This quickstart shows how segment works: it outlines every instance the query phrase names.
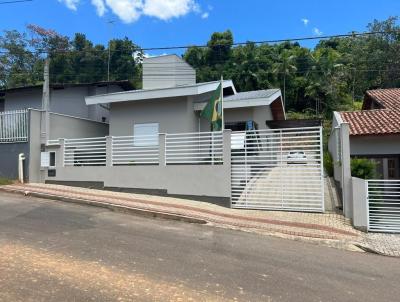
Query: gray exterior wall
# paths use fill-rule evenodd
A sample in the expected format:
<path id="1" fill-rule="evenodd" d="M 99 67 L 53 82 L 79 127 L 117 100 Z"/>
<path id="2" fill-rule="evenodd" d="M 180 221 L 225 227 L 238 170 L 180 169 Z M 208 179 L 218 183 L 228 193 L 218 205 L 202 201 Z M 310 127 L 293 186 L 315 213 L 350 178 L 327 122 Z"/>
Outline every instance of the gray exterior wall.
<path id="1" fill-rule="evenodd" d="M 160 144 L 159 165 L 115 166 L 111 166 L 111 162 L 106 166 L 63 167 L 63 145 L 59 146 L 49 146 L 47 150 L 52 151 L 56 151 L 56 177 L 50 177 L 45 173 L 45 181 L 60 182 L 103 182 L 105 187 L 110 187 L 149 190 L 163 190 L 168 194 L 175 195 L 198 196 L 209 197 L 230 198 L 231 190 L 231 179 L 230 174 L 231 170 L 230 137 L 231 132 L 227 129 L 224 133 L 223 146 L 223 164 L 215 165 L 188 164 L 170 165 L 165 165 L 165 154 L 164 141 L 160 138 Z M 109 150 L 107 155 L 110 156 Z"/>
<path id="2" fill-rule="evenodd" d="M 25 157 L 28 158 L 29 156 L 29 143 L 0 143 L 0 177 L 4 178 L 13 179 L 18 179 L 18 158 L 20 153 L 24 153 Z M 25 174 L 24 172 L 25 178 L 27 178 L 28 164 L 29 164 L 27 159 L 24 166 Z"/>
<path id="3" fill-rule="evenodd" d="M 50 111 L 52 112 L 74 116 L 98 121 L 102 121 L 103 116 L 109 122 L 109 111 L 107 105 L 95 105 L 87 106 L 84 97 L 87 96 L 123 91 L 123 89 L 117 85 L 111 85 L 108 87 L 103 86 L 99 87 L 95 86 L 71 87 L 67 87 L 63 89 L 56 89 L 52 88 L 50 92 Z M 42 89 L 39 87 L 36 88 L 28 89 L 23 89 L 14 91 L 6 92 L 5 98 L 4 109 L 6 111 L 32 108 L 33 109 L 42 109 Z"/>
<path id="4" fill-rule="evenodd" d="M 357 155 L 388 155 L 392 154 L 396 155 L 400 154 L 400 135 L 389 135 L 385 136 L 350 136 L 350 153 L 352 156 Z"/>
<path id="5" fill-rule="evenodd" d="M 146 123 L 159 122 L 159 132 L 163 133 L 198 132 L 198 118 L 193 109 L 193 103 L 189 97 L 180 97 L 178 98 L 172 98 L 152 100 L 114 103 L 111 104 L 110 113 L 110 135 L 115 136 L 125 136 L 134 135 L 133 130 L 134 123 Z"/>
<path id="6" fill-rule="evenodd" d="M 258 106 L 254 107 L 249 107 L 230 109 L 224 109 L 224 116 L 225 122 L 233 122 L 253 120 L 258 124 L 259 129 L 267 129 L 266 120 L 273 120 L 271 109 L 269 106 Z"/>
<path id="7" fill-rule="evenodd" d="M 162 56 L 146 58 L 143 61 L 143 89 L 150 89 L 171 87 L 175 87 L 183 85 L 196 84 L 196 71 L 181 58 L 175 55 L 168 55 L 166 56 Z"/>
<path id="8" fill-rule="evenodd" d="M 42 109 L 42 89 L 36 89 L 23 90 L 17 91 L 7 92 L 5 97 L 4 110 L 7 111 L 19 110 L 31 108 L 34 109 Z"/>
<path id="9" fill-rule="evenodd" d="M 88 120 L 54 113 L 50 113 L 50 139 L 69 138 L 102 137 L 107 136 L 109 132 L 109 125 L 105 123 Z"/>
<path id="10" fill-rule="evenodd" d="M 159 133 L 179 133 L 204 131 L 210 131 L 210 122 L 203 118 L 199 118 L 200 112 L 195 112 L 193 106 L 196 101 L 194 97 L 181 97 L 177 98 L 171 98 L 141 101 L 112 103 L 110 110 L 110 135 L 115 136 L 133 135 L 133 127 L 134 123 L 150 123 L 159 122 Z M 224 110 L 224 116 L 225 122 L 235 122 L 253 120 L 257 123 L 260 129 L 267 129 L 265 121 L 273 119 L 271 110 L 269 106 L 259 106 L 255 107 L 247 107 Z"/>
<path id="11" fill-rule="evenodd" d="M 103 182 L 105 187 L 126 188 L 148 190 L 165 190 L 167 194 L 176 195 L 204 196 L 230 198 L 230 169 L 225 165 L 168 165 L 166 166 L 126 166 L 104 167 L 56 167 L 56 177 L 50 177 L 46 176 L 46 180 L 55 181 L 60 181 Z"/>
<path id="12" fill-rule="evenodd" d="M 74 117 L 51 113 L 50 114 L 50 139 L 67 138 L 75 138 L 98 137 L 104 136 L 108 134 L 108 124 L 88 120 Z M 29 143 L 29 182 L 44 182 L 45 171 L 41 169 L 40 164 L 41 142 L 41 131 L 40 129 L 42 112 L 37 110 L 30 110 L 30 120 Z"/>

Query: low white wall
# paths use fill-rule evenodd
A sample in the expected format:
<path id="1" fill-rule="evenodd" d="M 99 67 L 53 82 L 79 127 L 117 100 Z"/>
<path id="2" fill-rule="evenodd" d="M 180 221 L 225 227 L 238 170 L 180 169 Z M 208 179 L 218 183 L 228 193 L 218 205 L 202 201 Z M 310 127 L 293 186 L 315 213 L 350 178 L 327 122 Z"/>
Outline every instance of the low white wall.
<path id="1" fill-rule="evenodd" d="M 367 184 L 366 180 L 354 177 L 352 177 L 352 205 L 353 209 L 352 213 L 353 215 L 352 220 L 354 227 L 355 227 L 361 230 L 366 231 L 368 227 L 368 213 L 367 188 Z"/>
<path id="2" fill-rule="evenodd" d="M 119 166 L 107 167 L 103 166 L 99 167 L 56 167 L 56 177 L 46 177 L 46 180 L 59 181 L 104 182 L 104 187 L 111 187 L 156 190 L 164 190 L 169 194 L 218 197 L 230 198 L 230 168 L 226 165 L 171 165 L 161 166 L 156 165 L 154 166 Z"/>
<path id="3" fill-rule="evenodd" d="M 231 138 L 231 130 L 225 130 L 223 136 L 223 164 L 214 165 L 208 164 L 165 164 L 165 139 L 160 139 L 159 154 L 159 165 L 111 166 L 110 158 L 111 156 L 110 148 L 110 143 L 107 143 L 107 161 L 106 166 L 64 166 L 63 154 L 64 146 L 62 139 L 60 145 L 47 146 L 47 150 L 56 152 L 56 176 L 48 176 L 47 172 L 44 180 L 63 182 L 103 182 L 105 187 L 111 187 L 150 190 L 163 190 L 172 195 L 183 195 L 230 198 L 231 192 L 231 156 L 230 152 Z M 166 137 L 163 133 L 159 135 Z"/>

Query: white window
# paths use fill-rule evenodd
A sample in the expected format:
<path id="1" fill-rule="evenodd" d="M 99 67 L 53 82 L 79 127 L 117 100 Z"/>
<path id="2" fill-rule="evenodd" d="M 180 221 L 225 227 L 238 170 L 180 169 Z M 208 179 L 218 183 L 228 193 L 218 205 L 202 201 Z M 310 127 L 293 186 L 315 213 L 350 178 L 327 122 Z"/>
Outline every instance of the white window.
<path id="1" fill-rule="evenodd" d="M 158 145 L 159 123 L 144 123 L 142 124 L 134 124 L 134 145 L 137 146 L 154 146 Z"/>

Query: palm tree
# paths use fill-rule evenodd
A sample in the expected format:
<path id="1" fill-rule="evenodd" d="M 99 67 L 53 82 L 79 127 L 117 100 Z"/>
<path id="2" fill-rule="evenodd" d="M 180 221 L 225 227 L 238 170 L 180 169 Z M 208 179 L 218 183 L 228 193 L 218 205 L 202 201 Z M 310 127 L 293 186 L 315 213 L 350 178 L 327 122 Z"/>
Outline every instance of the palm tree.
<path id="1" fill-rule="evenodd" d="M 291 72 L 293 72 L 297 71 L 297 67 L 293 64 L 295 64 L 296 55 L 291 54 L 290 50 L 286 49 L 285 49 L 279 54 L 278 59 L 278 61 L 273 64 L 273 72 L 278 74 L 282 74 L 283 76 L 283 101 L 284 107 L 285 109 L 286 99 L 286 76 L 290 75 Z"/>

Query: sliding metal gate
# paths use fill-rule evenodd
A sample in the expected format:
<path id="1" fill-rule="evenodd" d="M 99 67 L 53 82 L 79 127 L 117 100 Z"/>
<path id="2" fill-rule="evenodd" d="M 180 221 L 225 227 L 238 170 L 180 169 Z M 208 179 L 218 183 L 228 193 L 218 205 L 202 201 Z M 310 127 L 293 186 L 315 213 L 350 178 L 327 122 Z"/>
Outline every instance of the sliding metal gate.
<path id="1" fill-rule="evenodd" d="M 231 199 L 232 207 L 239 208 L 282 210 L 324 212 L 324 195 L 322 153 L 322 127 L 308 127 L 306 128 L 297 128 L 262 130 L 239 132 L 232 132 L 231 155 L 232 168 L 231 175 L 232 186 Z"/>
<path id="2" fill-rule="evenodd" d="M 367 180 L 368 193 L 367 197 L 368 203 L 368 230 L 375 232 L 393 232 L 400 233 L 400 180 Z"/>

